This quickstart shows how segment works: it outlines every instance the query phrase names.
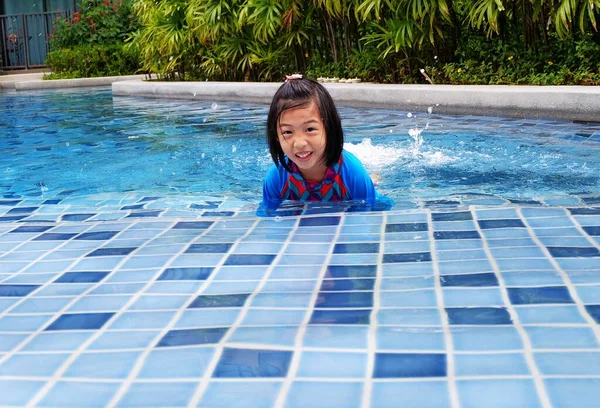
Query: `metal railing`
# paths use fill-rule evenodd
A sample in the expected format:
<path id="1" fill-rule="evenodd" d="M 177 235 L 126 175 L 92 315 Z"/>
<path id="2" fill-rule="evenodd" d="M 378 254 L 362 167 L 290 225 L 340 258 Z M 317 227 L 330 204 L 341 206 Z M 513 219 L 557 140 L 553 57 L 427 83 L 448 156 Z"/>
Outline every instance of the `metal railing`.
<path id="1" fill-rule="evenodd" d="M 24 69 L 44 67 L 45 62 L 49 49 L 49 40 L 53 30 L 53 24 L 56 18 L 61 18 L 70 17 L 70 12 L 64 10 L 62 14 L 58 12 L 30 13 L 23 14 L 3 15 L 0 16 L 0 69 Z"/>

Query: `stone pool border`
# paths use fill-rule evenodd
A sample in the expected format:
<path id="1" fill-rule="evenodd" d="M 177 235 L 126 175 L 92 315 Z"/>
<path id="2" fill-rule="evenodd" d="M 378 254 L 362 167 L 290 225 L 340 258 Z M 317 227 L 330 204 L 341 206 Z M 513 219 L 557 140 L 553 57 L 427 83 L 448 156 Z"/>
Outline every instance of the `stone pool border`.
<path id="1" fill-rule="evenodd" d="M 324 84 L 339 104 L 352 107 L 397 109 L 423 113 L 431 106 L 436 113 L 443 114 L 496 116 L 519 118 L 536 118 L 559 119 L 600 122 L 600 86 L 540 86 L 484 85 L 403 85 L 360 83 L 356 84 L 338 83 Z M 0 90 L 13 90 L 17 91 L 112 85 L 113 95 L 163 98 L 269 103 L 272 96 L 281 83 L 203 82 L 169 82 L 143 81 L 144 75 L 115 77 L 89 78 L 62 80 L 23 80 L 16 74 L 13 82 L 6 76 L 0 77 Z"/>

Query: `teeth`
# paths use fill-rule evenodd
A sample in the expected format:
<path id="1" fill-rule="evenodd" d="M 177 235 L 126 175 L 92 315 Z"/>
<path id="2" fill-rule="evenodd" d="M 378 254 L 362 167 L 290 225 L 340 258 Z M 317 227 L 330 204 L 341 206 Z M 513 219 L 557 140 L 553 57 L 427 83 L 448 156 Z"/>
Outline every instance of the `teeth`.
<path id="1" fill-rule="evenodd" d="M 311 153 L 312 152 L 308 152 L 306 153 L 299 153 L 295 155 L 299 157 L 300 158 L 304 158 L 308 157 Z"/>

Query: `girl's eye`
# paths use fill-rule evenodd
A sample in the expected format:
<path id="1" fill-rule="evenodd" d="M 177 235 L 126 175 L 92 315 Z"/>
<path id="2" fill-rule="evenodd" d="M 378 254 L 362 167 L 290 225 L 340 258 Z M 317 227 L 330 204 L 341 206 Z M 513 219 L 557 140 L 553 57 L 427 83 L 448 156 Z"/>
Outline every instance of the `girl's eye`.
<path id="1" fill-rule="evenodd" d="M 284 138 L 290 137 L 292 134 L 292 132 L 288 130 L 284 130 L 286 131 L 282 131 L 281 133 Z"/>
<path id="2" fill-rule="evenodd" d="M 307 132 L 311 133 L 316 131 L 316 128 L 310 127 L 308 129 L 307 127 Z"/>

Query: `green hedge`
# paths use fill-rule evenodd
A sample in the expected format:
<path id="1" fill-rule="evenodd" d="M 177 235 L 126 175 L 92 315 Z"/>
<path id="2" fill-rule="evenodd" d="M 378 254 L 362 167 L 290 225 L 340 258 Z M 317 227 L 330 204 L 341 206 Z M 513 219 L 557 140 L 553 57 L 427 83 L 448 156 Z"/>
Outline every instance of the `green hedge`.
<path id="1" fill-rule="evenodd" d="M 128 75 L 135 73 L 139 67 L 138 59 L 136 54 L 125 50 L 122 44 L 106 45 L 87 45 L 71 48 L 60 49 L 49 53 L 46 62 L 48 67 L 52 70 L 52 74 L 46 75 L 45 79 L 56 79 L 109 76 Z"/>

